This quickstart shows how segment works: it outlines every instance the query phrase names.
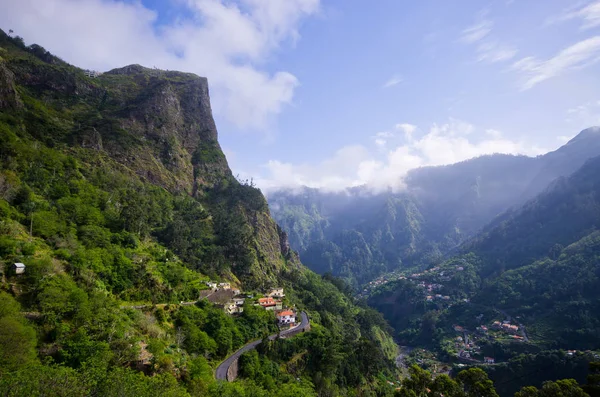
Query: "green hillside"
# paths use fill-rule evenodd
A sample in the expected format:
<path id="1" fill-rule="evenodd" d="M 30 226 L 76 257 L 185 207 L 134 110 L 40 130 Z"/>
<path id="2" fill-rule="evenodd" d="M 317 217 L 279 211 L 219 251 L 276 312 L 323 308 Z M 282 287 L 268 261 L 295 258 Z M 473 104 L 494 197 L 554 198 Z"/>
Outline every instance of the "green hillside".
<path id="1" fill-rule="evenodd" d="M 338 280 L 318 276 L 302 266 L 282 230 L 274 223 L 260 189 L 234 179 L 219 145 L 210 107 L 207 80 L 191 74 L 156 70 L 132 65 L 92 78 L 36 45 L 26 46 L 20 38 L 10 38 L 0 30 L 0 352 L 0 394 L 8 396 L 32 395 L 171 396 L 201 395 L 224 396 L 283 396 L 344 395 L 351 393 L 390 395 L 393 390 L 383 379 L 394 374 L 392 345 L 385 321 L 371 309 L 355 306 Z M 248 341 L 259 339 L 277 330 L 274 314 L 247 303 L 242 314 L 233 317 L 204 300 L 195 303 L 208 280 L 226 281 L 255 297 L 272 287 L 285 287 L 285 303 L 310 313 L 312 331 L 291 339 L 266 343 L 259 363 L 241 363 L 241 379 L 231 384 L 215 382 L 212 372 L 220 361 Z M 12 264 L 25 263 L 25 273 L 16 275 Z"/>
<path id="2" fill-rule="evenodd" d="M 480 234 L 460 248 L 461 254 L 423 272 L 406 274 L 406 278 L 386 283 L 373 291 L 367 299 L 370 305 L 380 311 L 395 329 L 400 343 L 423 347 L 433 352 L 440 361 L 452 365 L 463 363 L 483 365 L 485 356 L 495 358 L 495 365 L 484 366 L 491 379 L 502 384 L 496 389 L 503 395 L 511 395 L 529 383 L 540 385 L 545 381 L 571 376 L 581 382 L 585 380 L 588 362 L 600 359 L 600 325 L 597 314 L 600 310 L 599 269 L 600 239 L 597 229 L 600 218 L 600 157 L 588 161 L 572 175 L 555 181 L 547 190 L 520 208 L 500 216 Z M 522 378 L 517 374 L 529 371 L 533 376 Z"/>

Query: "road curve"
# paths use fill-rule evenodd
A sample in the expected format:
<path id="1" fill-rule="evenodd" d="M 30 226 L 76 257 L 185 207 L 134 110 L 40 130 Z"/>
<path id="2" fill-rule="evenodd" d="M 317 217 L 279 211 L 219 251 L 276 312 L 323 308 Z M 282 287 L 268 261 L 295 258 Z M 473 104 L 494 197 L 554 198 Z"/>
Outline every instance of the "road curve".
<path id="1" fill-rule="evenodd" d="M 255 348 L 262 342 L 262 340 L 258 340 L 249 343 L 245 345 L 224 360 L 217 368 L 215 374 L 216 380 L 227 380 L 227 373 L 229 369 L 233 362 L 237 359 L 244 353 Z M 301 312 L 301 322 L 298 326 L 291 329 L 285 330 L 280 332 L 280 334 L 276 334 L 269 336 L 269 340 L 275 340 L 279 336 L 284 336 L 299 330 L 305 330 L 309 324 L 309 318 L 305 312 Z"/>

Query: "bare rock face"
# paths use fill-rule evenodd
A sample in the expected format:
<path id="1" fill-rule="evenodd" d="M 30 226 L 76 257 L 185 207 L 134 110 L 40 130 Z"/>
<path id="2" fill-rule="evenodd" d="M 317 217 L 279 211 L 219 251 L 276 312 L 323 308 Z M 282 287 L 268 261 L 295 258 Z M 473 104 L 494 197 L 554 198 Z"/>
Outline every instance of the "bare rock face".
<path id="1" fill-rule="evenodd" d="M 120 158 L 130 167 L 153 182 L 162 185 L 171 190 L 184 191 L 194 194 L 200 188 L 211 187 L 224 178 L 231 178 L 231 172 L 217 140 L 218 136 L 212 113 L 207 79 L 188 73 L 167 71 L 145 68 L 139 65 L 132 65 L 107 72 L 98 79 L 107 89 L 106 109 L 118 120 L 119 129 L 131 136 L 137 145 L 145 146 L 145 150 L 125 151 L 120 142 L 108 142 L 104 138 L 105 146 L 110 153 Z"/>
<path id="2" fill-rule="evenodd" d="M 13 72 L 6 67 L 2 61 L 0 61 L 0 109 L 17 110 L 22 108 L 23 104 L 20 98 L 18 93 L 15 88 L 14 83 L 14 76 Z"/>

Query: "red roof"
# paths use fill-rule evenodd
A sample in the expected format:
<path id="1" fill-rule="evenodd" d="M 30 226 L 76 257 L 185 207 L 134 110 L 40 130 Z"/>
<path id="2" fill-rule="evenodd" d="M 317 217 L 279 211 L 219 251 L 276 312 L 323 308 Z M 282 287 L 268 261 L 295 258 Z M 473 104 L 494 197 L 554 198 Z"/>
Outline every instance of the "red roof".
<path id="1" fill-rule="evenodd" d="M 279 312 L 277 315 L 278 317 L 289 316 L 293 316 L 294 314 L 294 312 L 290 310 L 286 310 L 286 311 Z"/>
<path id="2" fill-rule="evenodd" d="M 266 297 L 268 298 L 260 298 L 258 301 L 260 305 L 271 305 L 276 303 L 274 299 L 270 297 Z"/>

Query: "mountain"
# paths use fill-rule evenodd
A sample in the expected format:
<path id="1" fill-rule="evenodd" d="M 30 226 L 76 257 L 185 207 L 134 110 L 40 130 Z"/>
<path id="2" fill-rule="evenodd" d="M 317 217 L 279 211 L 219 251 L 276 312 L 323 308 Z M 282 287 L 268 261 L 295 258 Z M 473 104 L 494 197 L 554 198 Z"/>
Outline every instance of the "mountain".
<path id="1" fill-rule="evenodd" d="M 271 217 L 267 203 L 259 189 L 234 179 L 220 147 L 212 114 L 207 79 L 191 74 L 130 65 L 98 75 L 73 67 L 37 45 L 25 46 L 23 39 L 0 32 L 0 395 L 138 396 L 223 396 L 320 395 L 392 393 L 390 385 L 377 376 L 394 376 L 394 344 L 385 320 L 372 309 L 357 306 L 341 280 L 319 276 L 305 268 L 287 242 L 287 237 Z M 270 288 L 285 287 L 285 305 L 309 312 L 312 330 L 290 339 L 264 342 L 260 355 L 249 353 L 239 360 L 240 382 L 218 383 L 212 375 L 219 362 L 246 343 L 278 332 L 274 314 L 252 304 Z M 234 317 L 200 297 L 210 279 L 228 283 L 248 294 L 242 313 Z M 16 271 L 16 263 L 24 264 L 24 272 Z"/>
<path id="2" fill-rule="evenodd" d="M 545 155 L 532 158 L 524 156 L 498 155 L 484 156 L 448 166 L 428 167 L 412 170 L 405 179 L 406 188 L 399 192 L 372 193 L 366 186 L 335 193 L 306 188 L 292 191 L 282 190 L 269 193 L 268 200 L 274 217 L 288 234 L 292 248 L 297 249 L 304 263 L 319 273 L 329 272 L 338 275 L 359 286 L 385 272 L 417 266 L 421 267 L 436 263 L 474 235 L 495 218 L 511 208 L 518 208 L 541 192 L 553 181 L 560 177 L 569 175 L 583 165 L 586 160 L 600 154 L 600 129 L 595 127 L 583 131 L 564 146 Z"/>
<path id="3" fill-rule="evenodd" d="M 571 374 L 583 382 L 589 361 L 597 360 L 600 347 L 600 322 L 595 314 L 600 310 L 600 232 L 600 155 L 588 160 L 572 174 L 555 180 L 541 193 L 520 207 L 509 211 L 496 218 L 479 233 L 458 248 L 455 255 L 435 267 L 382 285 L 374 289 L 368 298 L 368 303 L 382 313 L 395 329 L 399 342 L 427 347 L 449 361 L 460 355 L 460 351 L 468 351 L 474 363 L 483 361 L 483 357 L 493 357 L 498 364 L 484 368 L 503 395 L 511 395 L 527 383 L 533 382 L 537 384 Z M 500 321 L 511 323 L 518 331 L 505 331 L 501 329 Z M 516 375 L 529 371 L 534 376 L 523 379 Z M 456 343 L 457 335 L 465 338 Z"/>
<path id="4" fill-rule="evenodd" d="M 600 323 L 594 315 L 600 308 L 600 296 L 598 289 L 600 270 L 598 263 L 600 252 L 600 156 L 588 161 L 571 176 L 559 178 L 545 191 L 519 209 L 505 214 L 486 227 L 483 232 L 461 247 L 462 252 L 468 252 L 481 260 L 476 268 L 482 279 L 481 289 L 471 298 L 475 302 L 492 305 L 518 315 L 530 324 L 530 333 L 550 347 L 600 349 Z"/>
<path id="5" fill-rule="evenodd" d="M 540 257 L 557 255 L 563 247 L 575 242 L 596 230 L 600 221 L 600 158 L 596 157 L 588 161 L 578 170 L 569 177 L 562 177 L 554 181 L 547 190 L 517 209 L 511 210 L 498 217 L 481 231 L 476 237 L 462 246 L 460 250 L 474 252 L 487 262 L 484 273 L 500 272 L 525 265 Z"/>

